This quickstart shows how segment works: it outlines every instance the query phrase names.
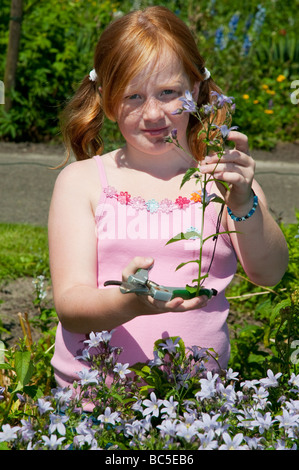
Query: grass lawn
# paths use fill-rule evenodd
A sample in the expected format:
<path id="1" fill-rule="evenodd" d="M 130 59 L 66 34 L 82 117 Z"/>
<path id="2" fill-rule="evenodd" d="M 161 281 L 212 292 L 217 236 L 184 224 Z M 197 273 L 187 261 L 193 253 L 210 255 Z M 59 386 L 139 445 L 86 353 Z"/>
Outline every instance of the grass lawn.
<path id="1" fill-rule="evenodd" d="M 49 262 L 48 251 L 47 228 L 43 227 L 37 227 L 28 225 L 8 224 L 1 223 L 0 226 L 0 281 L 10 279 L 14 279 L 25 276 L 35 277 L 41 274 L 49 278 Z"/>

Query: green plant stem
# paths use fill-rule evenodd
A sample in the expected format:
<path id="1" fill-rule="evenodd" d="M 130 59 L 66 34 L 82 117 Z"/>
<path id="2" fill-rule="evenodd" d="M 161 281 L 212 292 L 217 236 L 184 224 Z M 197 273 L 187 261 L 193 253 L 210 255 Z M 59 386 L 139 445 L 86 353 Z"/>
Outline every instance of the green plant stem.
<path id="1" fill-rule="evenodd" d="M 198 273 L 197 292 L 197 296 L 199 295 L 199 291 L 201 286 L 201 280 L 202 260 L 202 255 L 204 240 L 203 242 L 204 229 L 204 225 L 205 205 L 205 200 L 206 188 L 207 178 L 205 174 L 204 176 L 204 181 L 202 189 L 202 212 L 201 221 L 200 242 L 200 249 L 198 263 Z"/>

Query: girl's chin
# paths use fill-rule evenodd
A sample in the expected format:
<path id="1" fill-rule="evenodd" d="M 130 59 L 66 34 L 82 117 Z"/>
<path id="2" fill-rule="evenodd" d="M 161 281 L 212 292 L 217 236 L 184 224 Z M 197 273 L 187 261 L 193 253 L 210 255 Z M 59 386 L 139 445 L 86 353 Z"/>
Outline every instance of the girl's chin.
<path id="1" fill-rule="evenodd" d="M 166 153 L 174 149 L 174 144 L 171 144 L 167 142 L 165 142 L 164 137 L 163 139 L 147 140 L 142 143 L 136 145 L 136 143 L 127 143 L 128 147 L 134 148 L 136 150 L 142 153 L 147 154 L 147 153 L 152 154 L 161 154 Z"/>

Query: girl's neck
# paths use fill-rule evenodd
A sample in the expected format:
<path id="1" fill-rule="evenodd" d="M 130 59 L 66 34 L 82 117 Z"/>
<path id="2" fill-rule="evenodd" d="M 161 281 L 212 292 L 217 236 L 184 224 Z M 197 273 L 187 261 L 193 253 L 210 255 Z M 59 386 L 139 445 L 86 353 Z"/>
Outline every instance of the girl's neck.
<path id="1" fill-rule="evenodd" d="M 185 173 L 188 168 L 197 166 L 197 162 L 189 155 L 182 150 L 174 146 L 170 151 L 160 154 L 144 154 L 141 152 L 131 148 L 126 145 L 122 149 L 122 151 L 118 158 L 118 165 L 126 167 L 135 170 L 144 172 L 156 178 L 168 180 L 180 174 Z"/>

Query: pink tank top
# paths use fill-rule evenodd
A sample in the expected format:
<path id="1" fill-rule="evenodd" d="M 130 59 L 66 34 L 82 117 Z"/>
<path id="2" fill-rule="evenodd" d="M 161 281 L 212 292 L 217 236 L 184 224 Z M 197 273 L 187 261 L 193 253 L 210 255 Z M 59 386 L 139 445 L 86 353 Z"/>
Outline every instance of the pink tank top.
<path id="1" fill-rule="evenodd" d="M 178 264 L 197 258 L 199 249 L 199 240 L 195 237 L 188 240 L 182 240 L 166 246 L 166 242 L 175 235 L 188 230 L 200 230 L 202 205 L 187 198 L 178 197 L 175 202 L 165 199 L 161 201 L 152 200 L 146 201 L 139 197 L 132 198 L 127 192 L 119 192 L 108 184 L 103 164 L 100 155 L 95 157 L 103 190 L 95 214 L 95 226 L 97 234 L 98 276 L 98 288 L 109 288 L 103 286 L 106 280 L 120 279 L 123 268 L 136 256 L 152 257 L 155 261 L 154 265 L 149 274 L 150 279 L 164 286 L 184 286 L 198 276 L 196 263 L 190 263 L 176 271 Z M 218 354 L 221 367 L 226 368 L 230 353 L 229 335 L 226 321 L 229 310 L 229 304 L 225 297 L 225 291 L 236 271 L 237 259 L 228 234 L 218 236 L 215 255 L 208 277 L 204 282 L 205 287 L 217 289 L 218 295 L 212 298 L 204 309 L 182 313 L 170 313 L 148 316 L 140 316 L 116 328 L 112 336 L 111 344 L 124 348 L 119 361 L 130 365 L 152 359 L 154 342 L 159 339 L 171 336 L 180 336 L 187 347 L 197 346 L 207 348 L 213 348 Z M 66 386 L 79 379 L 77 373 L 87 364 L 76 359 L 83 347 L 86 335 L 70 333 L 59 323 L 56 336 L 55 351 L 52 361 L 58 386 Z M 213 202 L 206 207 L 204 237 L 216 233 L 217 215 Z M 204 245 L 203 272 L 208 271 L 215 243 L 212 237 Z M 213 360 L 210 367 L 214 369 L 216 365 Z M 225 230 L 220 226 L 220 232 Z"/>

